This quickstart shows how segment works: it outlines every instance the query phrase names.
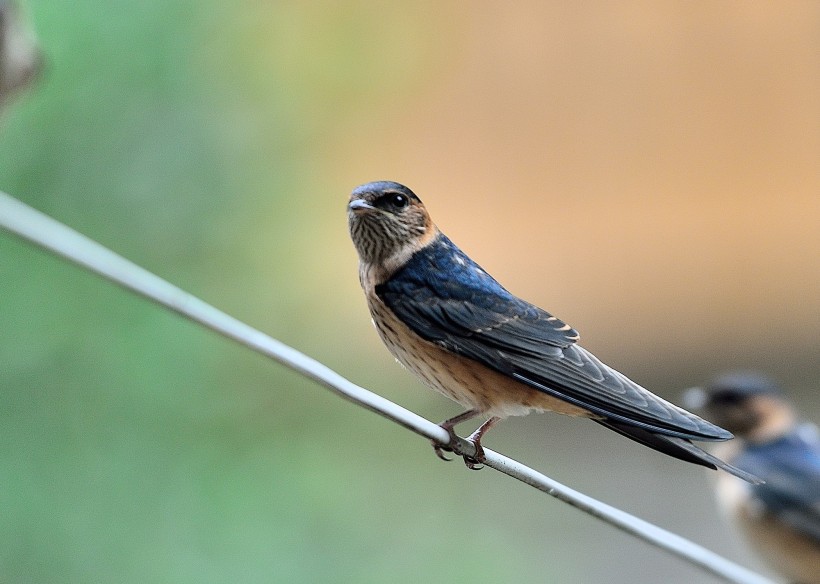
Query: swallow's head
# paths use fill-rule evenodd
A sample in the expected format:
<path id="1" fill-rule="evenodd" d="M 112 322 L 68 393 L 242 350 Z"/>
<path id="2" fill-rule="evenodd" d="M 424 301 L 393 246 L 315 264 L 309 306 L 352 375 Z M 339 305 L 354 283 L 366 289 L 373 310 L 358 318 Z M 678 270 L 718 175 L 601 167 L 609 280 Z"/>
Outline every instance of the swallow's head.
<path id="1" fill-rule="evenodd" d="M 366 264 L 378 265 L 407 258 L 435 237 L 436 228 L 420 199 L 408 188 L 398 183 L 387 181 L 378 181 L 361 185 L 352 191 L 347 209 L 350 234 L 362 262 Z"/>
<path id="2" fill-rule="evenodd" d="M 769 378 L 756 372 L 732 372 L 717 377 L 702 387 L 690 388 L 684 395 L 685 404 L 694 409 L 700 409 L 709 420 L 725 428 L 741 438 L 754 439 L 768 438 L 787 427 L 793 420 L 793 413 L 790 405 L 778 384 Z"/>

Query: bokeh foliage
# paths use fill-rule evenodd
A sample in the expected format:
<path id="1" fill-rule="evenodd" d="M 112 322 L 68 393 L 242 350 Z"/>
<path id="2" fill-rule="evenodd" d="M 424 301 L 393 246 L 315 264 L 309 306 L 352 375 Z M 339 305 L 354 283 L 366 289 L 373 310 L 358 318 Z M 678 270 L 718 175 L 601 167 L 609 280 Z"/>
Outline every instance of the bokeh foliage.
<path id="1" fill-rule="evenodd" d="M 419 508 L 428 507 L 431 528 L 454 528 L 410 468 L 426 459 L 427 449 L 415 449 L 409 461 L 399 461 L 367 438 L 385 425 L 332 399 L 307 382 L 145 302 L 5 236 L 0 263 L 2 303 L 0 454 L 0 582 L 383 582 L 415 582 L 425 572 L 437 579 L 502 575 L 516 560 L 452 562 L 441 541 L 458 538 L 463 526 L 431 538 L 417 521 Z M 361 37 L 362 26 L 385 42 L 402 37 L 380 28 L 385 19 L 401 20 L 401 9 L 374 12 L 365 8 L 202 2 L 49 2 L 28 4 L 49 63 L 41 83 L 7 117 L 0 146 L 2 188 L 190 290 L 289 341 L 334 355 L 338 365 L 365 361 L 343 337 L 347 314 L 334 318 L 345 292 L 333 299 L 339 270 L 355 281 L 355 262 L 327 247 L 330 222 L 343 229 L 344 191 L 322 177 L 323 149 L 340 140 L 346 113 L 385 99 L 386 87 L 395 92 L 419 82 L 414 45 L 406 44 L 403 69 Z M 390 495 L 406 480 L 408 504 Z"/>

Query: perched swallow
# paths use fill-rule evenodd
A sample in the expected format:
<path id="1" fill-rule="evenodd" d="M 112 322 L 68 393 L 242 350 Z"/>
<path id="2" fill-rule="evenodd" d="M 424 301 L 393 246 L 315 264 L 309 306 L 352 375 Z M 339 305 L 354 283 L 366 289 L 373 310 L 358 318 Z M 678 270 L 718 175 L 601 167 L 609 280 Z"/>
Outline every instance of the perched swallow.
<path id="1" fill-rule="evenodd" d="M 739 439 L 735 443 L 724 445 L 724 454 L 732 464 L 765 480 L 765 484 L 748 485 L 728 476 L 719 476 L 716 485 L 718 502 L 751 546 L 771 567 L 794 583 L 807 584 L 820 584 L 820 434 L 817 427 L 807 422 L 801 422 L 778 384 L 766 377 L 752 372 L 725 373 L 702 388 L 691 388 L 685 395 L 685 403 L 694 408 L 703 408 L 704 415 L 735 433 Z"/>
<path id="2" fill-rule="evenodd" d="M 392 354 L 426 384 L 468 409 L 440 424 L 455 441 L 454 425 L 482 415 L 488 420 L 467 438 L 476 445 L 477 458 L 464 460 L 471 469 L 483 458 L 480 441 L 484 433 L 503 417 L 546 411 L 588 418 L 642 444 L 679 459 L 712 468 L 719 467 L 752 483 L 757 477 L 728 465 L 692 444 L 690 440 L 719 441 L 733 437 L 730 433 L 656 396 L 608 366 L 577 344 L 579 335 L 573 328 L 541 309 L 511 294 L 437 229 L 419 198 L 404 185 L 385 181 L 362 185 L 353 190 L 348 205 L 349 230 L 359 256 L 359 276 L 376 330 Z M 440 458 L 448 445 L 434 444 Z"/>

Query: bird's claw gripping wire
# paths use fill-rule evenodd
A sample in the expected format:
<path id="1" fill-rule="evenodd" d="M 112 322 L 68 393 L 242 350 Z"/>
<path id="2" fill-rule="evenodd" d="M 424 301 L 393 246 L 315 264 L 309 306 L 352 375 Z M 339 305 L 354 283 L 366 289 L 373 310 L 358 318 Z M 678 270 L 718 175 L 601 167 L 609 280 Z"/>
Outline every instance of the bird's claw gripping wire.
<path id="1" fill-rule="evenodd" d="M 444 423 L 440 426 L 448 432 L 450 438 L 447 443 L 440 443 L 436 441 L 432 441 L 433 448 L 436 456 L 442 460 L 447 461 L 454 460 L 443 453 L 445 452 L 455 452 L 461 456 L 466 467 L 471 470 L 479 470 L 483 468 L 484 458 L 484 450 L 480 443 L 481 436 L 486 428 L 483 426 L 471 434 L 466 440 L 474 445 L 475 453 L 473 456 L 457 452 L 459 440 L 459 438 L 455 433 L 452 425 Z"/>

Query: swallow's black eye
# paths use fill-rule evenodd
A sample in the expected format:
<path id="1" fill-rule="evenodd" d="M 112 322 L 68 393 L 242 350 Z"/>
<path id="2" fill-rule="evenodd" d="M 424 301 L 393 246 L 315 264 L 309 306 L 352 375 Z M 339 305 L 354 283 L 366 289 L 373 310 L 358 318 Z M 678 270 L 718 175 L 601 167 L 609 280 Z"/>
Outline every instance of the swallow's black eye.
<path id="1" fill-rule="evenodd" d="M 375 201 L 374 205 L 383 209 L 391 211 L 400 211 L 407 207 L 409 203 L 409 197 L 400 193 L 386 193 L 380 197 Z"/>
<path id="2" fill-rule="evenodd" d="M 392 194 L 389 198 L 390 203 L 394 208 L 401 209 L 407 206 L 409 202 L 407 197 L 401 194 Z"/>

